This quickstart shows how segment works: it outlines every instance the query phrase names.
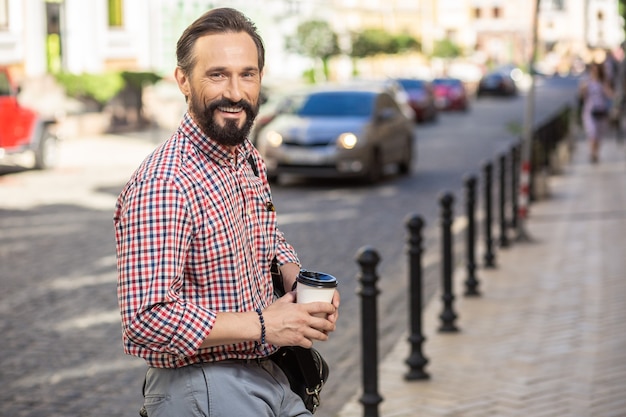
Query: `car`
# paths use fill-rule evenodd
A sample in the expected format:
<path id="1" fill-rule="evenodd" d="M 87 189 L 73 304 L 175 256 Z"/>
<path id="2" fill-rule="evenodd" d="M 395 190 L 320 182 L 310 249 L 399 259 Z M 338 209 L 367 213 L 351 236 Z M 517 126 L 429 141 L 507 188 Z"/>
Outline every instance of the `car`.
<path id="1" fill-rule="evenodd" d="M 462 80 L 456 78 L 442 77 L 440 78 L 435 78 L 432 82 L 434 87 L 435 103 L 439 110 L 456 110 L 467 111 L 469 108 L 469 101 L 467 91 Z"/>
<path id="2" fill-rule="evenodd" d="M 58 138 L 51 131 L 50 127 L 56 121 L 42 117 L 35 109 L 21 105 L 18 99 L 19 89 L 11 77 L 8 67 L 0 66 L 0 163 L 21 164 L 25 155 L 30 157 L 31 167 L 37 169 L 47 169 L 56 166 L 58 159 Z"/>
<path id="3" fill-rule="evenodd" d="M 414 156 L 414 123 L 403 112 L 391 91 L 383 86 L 347 85 L 338 84 L 306 88 L 285 96 L 281 111 L 257 133 L 256 146 L 266 162 L 269 181 L 278 181 L 280 176 L 288 174 L 312 178 L 356 178 L 375 184 L 383 178 L 386 166 L 394 164 L 400 174 L 409 174 Z"/>
<path id="4" fill-rule="evenodd" d="M 508 66 L 503 66 L 484 75 L 479 81 L 476 92 L 476 96 L 479 97 L 487 95 L 498 96 L 515 96 L 518 91 L 516 82 L 521 78 L 521 71 L 519 68 Z"/>
<path id="5" fill-rule="evenodd" d="M 394 78 L 405 90 L 408 97 L 408 102 L 415 114 L 415 121 L 418 122 L 435 121 L 438 117 L 438 110 L 435 104 L 435 99 L 433 87 L 431 82 L 427 80 L 415 78 Z"/>
<path id="6" fill-rule="evenodd" d="M 268 95 L 264 102 L 260 104 L 258 113 L 254 121 L 254 123 L 250 133 L 249 138 L 253 145 L 256 145 L 258 135 L 262 128 L 274 119 L 280 113 L 289 111 L 289 94 L 287 93 L 275 91 Z"/>

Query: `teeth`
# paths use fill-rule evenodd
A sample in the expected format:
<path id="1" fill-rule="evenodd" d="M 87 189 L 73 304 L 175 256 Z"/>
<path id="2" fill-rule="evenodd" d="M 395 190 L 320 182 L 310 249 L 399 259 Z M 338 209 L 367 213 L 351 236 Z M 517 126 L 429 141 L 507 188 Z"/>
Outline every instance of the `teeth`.
<path id="1" fill-rule="evenodd" d="M 219 110 L 224 112 L 235 113 L 239 112 L 243 109 L 240 107 L 219 107 Z"/>

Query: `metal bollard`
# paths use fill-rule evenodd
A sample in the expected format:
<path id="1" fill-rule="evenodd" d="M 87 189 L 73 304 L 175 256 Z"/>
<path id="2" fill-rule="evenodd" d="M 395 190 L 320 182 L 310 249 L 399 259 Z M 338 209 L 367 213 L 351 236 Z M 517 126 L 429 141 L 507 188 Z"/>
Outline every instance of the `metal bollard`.
<path id="1" fill-rule="evenodd" d="M 376 267 L 380 260 L 379 254 L 372 247 L 363 247 L 358 251 L 356 259 L 362 269 L 359 278 L 362 287 L 359 293 L 362 299 L 361 307 L 362 329 L 362 363 L 363 393 L 360 400 L 364 407 L 364 417 L 379 417 L 378 404 L 384 400 L 378 392 L 378 346 L 377 313 L 377 296 L 380 292 L 376 287 L 377 280 Z"/>
<path id="2" fill-rule="evenodd" d="M 442 323 L 439 329 L 440 332 L 455 332 L 459 330 L 454 323 L 457 316 L 453 309 L 453 304 L 454 298 L 452 281 L 453 253 L 452 233 L 451 228 L 453 220 L 453 208 L 454 198 L 451 193 L 445 193 L 440 197 L 441 213 L 442 249 L 442 281 L 443 293 L 441 297 L 443 302 L 444 307 L 440 317 Z"/>
<path id="3" fill-rule="evenodd" d="M 509 247 L 509 242 L 507 234 L 506 205 L 506 154 L 501 154 L 499 158 L 499 224 L 500 228 L 499 243 L 500 247 L 505 248 Z"/>
<path id="4" fill-rule="evenodd" d="M 423 251 L 422 246 L 422 231 L 425 223 L 422 217 L 418 215 L 412 215 L 406 223 L 409 233 L 408 247 L 409 259 L 410 291 L 410 329 L 411 333 L 408 339 L 411 345 L 411 352 L 405 363 L 409 366 L 409 370 L 405 375 L 405 380 L 420 380 L 429 378 L 429 374 L 423 370 L 429 360 L 424 357 L 422 350 L 422 346 L 426 339 L 422 333 L 422 260 L 421 256 Z"/>
<path id="5" fill-rule="evenodd" d="M 475 243 L 476 239 L 475 222 L 475 212 L 476 188 L 477 180 L 475 176 L 467 176 L 465 180 L 466 198 L 466 213 L 468 224 L 466 234 L 466 265 L 467 277 L 465 281 L 465 285 L 466 289 L 464 295 L 467 296 L 476 296 L 481 294 L 478 290 L 479 282 L 476 276 Z"/>
<path id="6" fill-rule="evenodd" d="M 492 187 L 493 165 L 491 162 L 487 162 L 483 165 L 484 185 L 484 208 L 485 212 L 484 227 L 485 248 L 484 259 L 485 267 L 495 267 L 496 258 L 493 249 L 492 224 Z"/>

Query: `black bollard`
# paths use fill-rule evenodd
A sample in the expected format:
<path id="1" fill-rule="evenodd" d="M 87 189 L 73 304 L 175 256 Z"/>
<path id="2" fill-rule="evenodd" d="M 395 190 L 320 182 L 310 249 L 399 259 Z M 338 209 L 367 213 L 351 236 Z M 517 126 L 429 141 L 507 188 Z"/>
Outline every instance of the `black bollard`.
<path id="1" fill-rule="evenodd" d="M 519 152 L 518 145 L 513 145 L 510 150 L 510 184 L 511 194 L 510 192 L 511 202 L 510 206 L 511 210 L 511 216 L 510 227 L 514 229 L 517 227 L 518 208 L 518 204 L 517 200 L 518 196 L 518 178 L 519 174 L 518 170 L 519 166 Z"/>
<path id="2" fill-rule="evenodd" d="M 465 178 L 466 198 L 466 214 L 467 218 L 466 243 L 466 263 L 467 277 L 465 281 L 465 296 L 476 296 L 481 294 L 478 290 L 479 282 L 476 276 L 475 243 L 476 239 L 475 220 L 475 212 L 476 188 L 477 180 L 475 176 L 469 176 Z"/>
<path id="3" fill-rule="evenodd" d="M 492 222 L 493 222 L 492 215 L 492 188 L 493 166 L 492 162 L 487 162 L 483 165 L 484 181 L 484 208 L 485 212 L 484 227 L 485 248 L 484 259 L 485 267 L 495 267 L 496 258 L 493 249 Z"/>
<path id="4" fill-rule="evenodd" d="M 422 251 L 422 231 L 425 223 L 422 217 L 418 215 L 412 215 L 406 223 L 409 233 L 408 248 L 409 256 L 410 296 L 410 329 L 411 333 L 408 339 L 411 345 L 411 352 L 405 363 L 409 366 L 409 370 L 405 375 L 405 380 L 420 380 L 429 378 L 429 374 L 423 370 L 428 362 L 422 352 L 422 346 L 426 339 L 422 333 Z"/>
<path id="5" fill-rule="evenodd" d="M 378 405 L 383 399 L 378 392 L 378 341 L 377 318 L 377 296 L 380 292 L 376 287 L 377 280 L 376 267 L 380 260 L 379 254 L 373 248 L 363 247 L 358 251 L 356 259 L 362 269 L 359 278 L 361 289 L 359 293 L 362 299 L 361 306 L 362 332 L 362 363 L 363 393 L 360 400 L 364 407 L 364 417 L 378 417 Z"/>
<path id="6" fill-rule="evenodd" d="M 459 330 L 454 323 L 457 316 L 453 309 L 454 294 L 453 293 L 452 269 L 453 265 L 453 247 L 451 226 L 453 221 L 453 208 L 454 198 L 451 193 L 445 193 L 440 197 L 441 213 L 442 247 L 442 281 L 443 293 L 441 297 L 443 302 L 444 307 L 440 317 L 442 323 L 439 329 L 440 332 L 455 332 Z"/>
<path id="7" fill-rule="evenodd" d="M 501 154 L 499 158 L 499 224 L 500 228 L 499 243 L 500 247 L 505 248 L 509 247 L 509 242 L 507 234 L 506 205 L 506 154 Z"/>

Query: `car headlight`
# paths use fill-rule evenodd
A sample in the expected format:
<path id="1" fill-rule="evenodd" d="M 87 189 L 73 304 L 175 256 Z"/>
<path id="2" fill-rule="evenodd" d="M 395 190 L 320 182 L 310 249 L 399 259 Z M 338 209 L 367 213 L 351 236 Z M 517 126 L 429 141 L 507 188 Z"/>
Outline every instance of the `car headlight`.
<path id="1" fill-rule="evenodd" d="M 282 135 L 279 133 L 275 131 L 268 131 L 265 137 L 267 144 L 273 147 L 278 147 L 282 144 L 283 140 Z"/>
<path id="2" fill-rule="evenodd" d="M 356 145 L 358 141 L 358 139 L 356 135 L 352 133 L 344 133 L 339 136 L 337 143 L 339 147 L 346 149 L 353 149 Z"/>

